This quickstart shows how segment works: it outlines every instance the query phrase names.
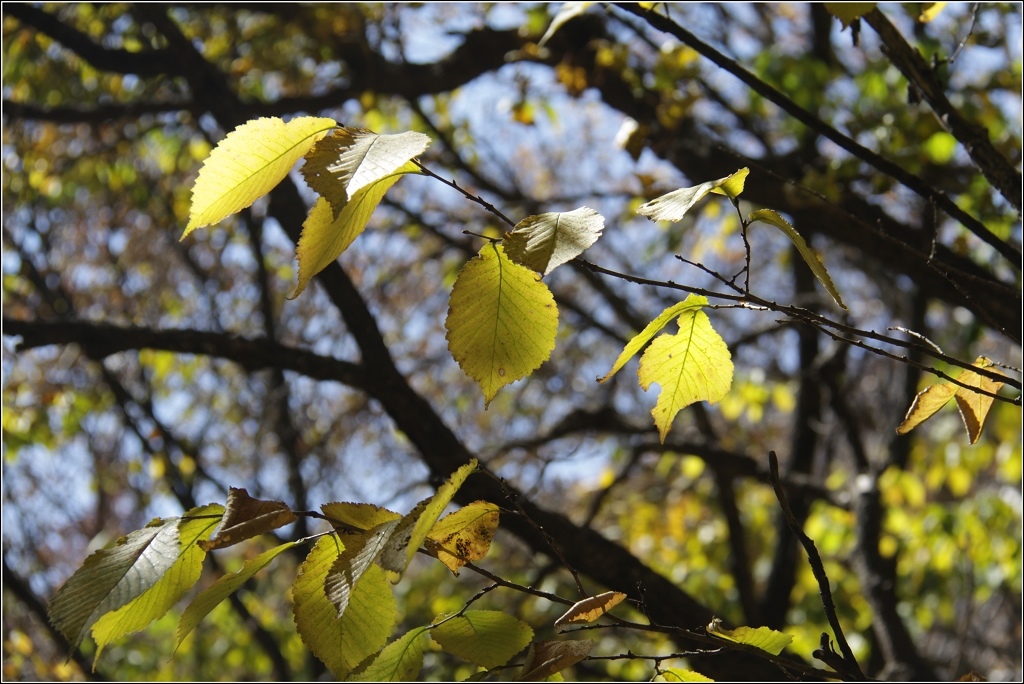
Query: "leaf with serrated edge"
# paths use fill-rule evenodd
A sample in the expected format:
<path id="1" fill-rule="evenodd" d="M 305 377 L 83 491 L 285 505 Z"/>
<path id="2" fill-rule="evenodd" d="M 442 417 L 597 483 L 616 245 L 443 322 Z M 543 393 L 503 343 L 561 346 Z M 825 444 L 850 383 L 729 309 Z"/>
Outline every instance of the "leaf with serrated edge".
<path id="1" fill-rule="evenodd" d="M 604 376 L 598 379 L 599 384 L 605 382 L 613 376 L 637 353 L 672 320 L 686 310 L 697 309 L 707 305 L 708 301 L 706 297 L 695 295 L 689 295 L 685 300 L 667 308 L 647 325 L 641 332 L 633 337 L 627 344 L 616 360 L 611 370 Z"/>
<path id="2" fill-rule="evenodd" d="M 348 607 L 353 590 L 362 576 L 378 558 L 384 550 L 400 524 L 401 520 L 393 520 L 382 524 L 365 533 L 344 535 L 345 549 L 336 559 L 325 579 L 324 588 L 327 597 L 335 607 L 337 616 L 342 616 Z"/>
<path id="3" fill-rule="evenodd" d="M 360 503 L 335 502 L 322 505 L 321 510 L 330 523 L 344 528 L 362 530 L 366 531 L 384 523 L 402 518 L 401 514 L 370 504 Z"/>
<path id="4" fill-rule="evenodd" d="M 590 653 L 594 645 L 593 640 L 568 640 L 564 641 L 548 641 L 536 642 L 530 647 L 520 674 L 516 681 L 538 681 L 560 672 L 585 659 Z"/>
<path id="5" fill-rule="evenodd" d="M 485 501 L 476 501 L 446 516 L 437 522 L 429 532 L 426 549 L 457 576 L 460 568 L 467 563 L 485 558 L 499 523 L 499 506 Z"/>
<path id="6" fill-rule="evenodd" d="M 204 163 L 193 187 L 189 221 L 182 239 L 195 229 L 215 224 L 227 217 L 247 207 L 274 188 L 289 173 L 295 162 L 308 152 L 319 137 L 338 125 L 333 119 L 313 117 L 297 117 L 286 123 L 281 119 L 275 117 L 256 119 L 238 127 L 218 143 Z"/>
<path id="7" fill-rule="evenodd" d="M 383 649 L 370 663 L 365 669 L 349 678 L 350 681 L 391 682 L 414 681 L 422 668 L 425 643 L 424 635 L 427 631 L 426 627 L 416 627 Z"/>
<path id="8" fill-rule="evenodd" d="M 254 558 L 247 560 L 240 570 L 224 575 L 194 598 L 181 615 L 177 630 L 177 648 L 194 628 L 218 605 L 236 591 L 258 572 L 269 564 L 281 553 L 295 546 L 297 542 L 287 542 L 264 552 Z"/>
<path id="9" fill-rule="evenodd" d="M 957 386 L 955 398 L 971 444 L 976 444 L 979 438 L 989 411 L 995 398 Z M 964 370 L 957 379 L 961 382 L 988 392 L 996 393 L 1004 384 L 968 370 Z M 981 368 L 986 368 L 993 365 L 991 360 L 980 356 L 972 365 Z"/>
<path id="10" fill-rule="evenodd" d="M 343 547 L 335 536 L 326 536 L 319 540 L 300 567 L 292 591 L 294 606 L 293 613 L 297 630 L 303 642 L 328 668 L 336 678 L 342 679 L 367 657 L 376 652 L 386 643 L 397 617 L 397 612 L 392 592 L 382 570 L 376 566 L 370 566 L 350 594 L 348 609 L 338 620 L 336 607 L 328 600 L 324 587 L 326 577 Z"/>
<path id="11" fill-rule="evenodd" d="M 902 435 L 907 433 L 939 411 L 956 393 L 958 387 L 945 383 L 937 383 L 931 385 L 916 395 L 903 421 L 897 429 L 897 433 Z"/>
<path id="12" fill-rule="evenodd" d="M 725 195 L 731 198 L 738 196 L 743 189 L 744 181 L 749 172 L 748 168 L 743 168 L 729 176 L 712 181 L 705 182 L 697 186 L 678 189 L 654 199 L 636 209 L 636 213 L 647 217 L 652 220 L 680 221 L 689 210 L 709 193 L 714 192 Z"/>
<path id="13" fill-rule="evenodd" d="M 177 559 L 151 588 L 120 608 L 101 617 L 92 627 L 92 635 L 97 645 L 94 661 L 98 662 L 100 655 L 106 646 L 126 635 L 143 629 L 166 613 L 199 579 L 205 554 L 201 540 L 213 532 L 224 509 L 219 505 L 214 504 L 191 509 L 177 523 L 180 554 Z"/>
<path id="14" fill-rule="evenodd" d="M 610 591 L 580 600 L 554 622 L 556 630 L 568 625 L 591 623 L 596 620 L 625 599 L 627 595 L 621 592 Z"/>
<path id="15" fill-rule="evenodd" d="M 332 216 L 331 207 L 323 197 L 319 198 L 304 223 L 296 251 L 299 266 L 296 288 L 287 298 L 294 299 L 305 289 L 311 279 L 338 258 L 365 229 L 371 216 L 387 191 L 402 175 L 416 171 L 417 167 L 410 162 L 393 173 L 359 190 L 346 204 L 336 219 Z"/>
<path id="16" fill-rule="evenodd" d="M 819 257 L 798 232 L 794 229 L 792 225 L 774 210 L 766 209 L 752 211 L 748 218 L 748 222 L 760 221 L 773 225 L 781 230 L 794 244 L 803 259 L 815 276 L 833 298 L 839 307 L 845 310 L 847 309 Z"/>
<path id="17" fill-rule="evenodd" d="M 446 651 L 458 657 L 486 668 L 492 668 L 506 663 L 517 653 L 526 647 L 533 637 L 533 630 L 525 623 L 506 613 L 499 611 L 484 611 L 468 610 L 461 616 L 444 620 L 431 629 L 431 637 Z"/>
<path id="18" fill-rule="evenodd" d="M 548 359 L 554 347 L 558 326 L 558 311 L 552 294 L 536 273 L 509 260 L 500 244 L 489 243 L 463 267 L 453 287 L 445 325 L 449 350 L 463 371 L 479 384 L 484 394 L 486 408 L 499 389 L 531 373 Z"/>
<path id="19" fill-rule="evenodd" d="M 707 626 L 707 633 L 731 641 L 752 646 L 777 656 L 787 646 L 792 642 L 793 637 L 767 627 L 761 627 L 753 628 L 744 626 L 731 630 L 722 628 L 717 620 Z"/>
<path id="20" fill-rule="evenodd" d="M 394 569 L 400 573 L 404 571 L 421 545 L 425 542 L 429 533 L 445 509 L 469 475 L 476 470 L 478 461 L 474 458 L 459 468 L 441 485 L 420 514 L 415 519 L 410 538 L 406 543 L 404 563 L 400 569 L 384 567 L 390 569 Z"/>
<path id="21" fill-rule="evenodd" d="M 662 387 L 656 405 L 651 412 L 663 443 L 679 410 L 697 401 L 716 403 L 726 395 L 732 383 L 733 365 L 729 351 L 724 341 L 712 327 L 707 315 L 698 309 L 690 308 L 682 312 L 677 320 L 679 332 L 673 335 L 663 334 L 653 341 L 641 358 L 638 373 L 640 385 L 646 392 L 654 382 Z"/>
<path id="22" fill-rule="evenodd" d="M 711 682 L 716 680 L 714 680 L 694 671 L 677 668 L 667 668 L 662 671 L 658 681 L 673 682 Z"/>
<path id="23" fill-rule="evenodd" d="M 604 229 L 604 217 L 589 207 L 582 207 L 569 212 L 552 212 L 528 217 L 519 222 L 504 238 L 505 251 L 509 259 L 546 276 L 555 268 L 577 257 L 596 242 Z"/>
<path id="24" fill-rule="evenodd" d="M 412 159 L 421 154 L 430 143 L 429 137 L 421 133 L 410 131 L 392 135 L 379 135 L 365 129 L 340 128 L 331 135 L 320 139 L 308 153 L 301 172 L 309 185 L 331 204 L 333 217 L 338 217 L 346 205 L 361 191 L 409 166 Z"/>
<path id="25" fill-rule="evenodd" d="M 270 501 L 257 499 L 250 496 L 246 489 L 231 487 L 225 512 L 221 525 L 216 534 L 209 540 L 200 541 L 199 545 L 206 551 L 227 547 L 294 522 L 297 518 L 287 505 L 280 501 Z"/>

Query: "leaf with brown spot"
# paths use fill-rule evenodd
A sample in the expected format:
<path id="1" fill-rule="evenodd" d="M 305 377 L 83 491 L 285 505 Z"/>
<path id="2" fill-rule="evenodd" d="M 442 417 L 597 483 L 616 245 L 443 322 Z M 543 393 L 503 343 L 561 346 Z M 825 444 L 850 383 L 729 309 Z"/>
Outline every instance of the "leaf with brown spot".
<path id="1" fill-rule="evenodd" d="M 476 501 L 444 517 L 435 524 L 428 535 L 427 550 L 456 575 L 460 574 L 459 569 L 467 563 L 484 558 L 488 551 L 499 522 L 499 506 L 485 501 Z"/>

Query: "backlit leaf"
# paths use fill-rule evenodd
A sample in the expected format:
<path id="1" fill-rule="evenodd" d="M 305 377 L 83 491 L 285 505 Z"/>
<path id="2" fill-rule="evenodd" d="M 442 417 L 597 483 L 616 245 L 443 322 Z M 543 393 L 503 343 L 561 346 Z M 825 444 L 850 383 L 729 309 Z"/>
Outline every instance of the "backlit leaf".
<path id="1" fill-rule="evenodd" d="M 349 681 L 390 682 L 415 681 L 422 667 L 425 642 L 424 636 L 428 628 L 418 627 L 411 630 L 382 650 L 363 671 L 351 677 Z"/>
<path id="2" fill-rule="evenodd" d="M 603 231 L 604 217 L 586 206 L 569 212 L 552 212 L 528 217 L 517 224 L 513 230 L 504 236 L 505 251 L 509 259 L 546 276 L 556 267 L 577 257 L 597 241 Z"/>
<path id="3" fill-rule="evenodd" d="M 971 444 L 977 443 L 989 411 L 994 401 L 993 397 L 977 393 L 962 387 L 957 387 L 955 398 Z M 988 392 L 996 393 L 1004 384 L 968 370 L 964 370 L 957 378 L 961 382 Z M 986 368 L 992 366 L 992 362 L 984 357 L 979 357 L 973 365 L 980 368 Z"/>
<path id="4" fill-rule="evenodd" d="M 672 320 L 685 311 L 698 309 L 708 304 L 706 297 L 689 295 L 685 300 L 667 308 L 646 326 L 643 331 L 633 337 L 627 344 L 614 363 L 612 368 L 605 376 L 598 378 L 598 382 L 603 383 L 613 376 L 637 353 Z"/>
<path id="5" fill-rule="evenodd" d="M 694 671 L 677 668 L 668 668 L 663 670 L 660 676 L 660 681 L 671 682 L 711 682 L 716 680 L 714 680 Z"/>
<path id="6" fill-rule="evenodd" d="M 706 628 L 709 634 L 731 641 L 756 647 L 773 655 L 777 655 L 792 642 L 794 637 L 766 627 L 753 628 L 744 626 L 732 630 L 721 628 L 719 621 L 715 620 Z"/>
<path id="7" fill-rule="evenodd" d="M 709 318 L 698 308 L 687 308 L 678 317 L 679 332 L 673 335 L 664 334 L 655 339 L 641 357 L 638 374 L 640 385 L 646 392 L 653 383 L 658 383 L 661 389 L 656 405 L 651 412 L 663 443 L 679 410 L 697 401 L 717 402 L 725 396 L 732 384 L 733 366 L 730 353 L 724 341 L 712 327 Z M 702 301 L 706 304 L 706 298 L 690 295 L 686 300 Z"/>
<path id="8" fill-rule="evenodd" d="M 206 551 L 227 547 L 294 522 L 297 518 L 287 505 L 280 501 L 267 501 L 254 498 L 249 495 L 246 489 L 231 487 L 229 493 L 228 501 L 221 525 L 214 537 L 207 541 L 200 541 L 199 545 Z"/>
<path id="9" fill-rule="evenodd" d="M 115 611 L 108 613 L 97 620 L 92 629 L 92 635 L 97 645 L 95 657 L 96 662 L 106 646 L 126 635 L 144 628 L 164 615 L 199 579 L 205 554 L 200 539 L 207 537 L 214 530 L 224 509 L 219 504 L 190 509 L 177 523 L 179 556 L 152 587 Z"/>
<path id="10" fill-rule="evenodd" d="M 266 551 L 254 558 L 247 560 L 239 571 L 226 574 L 196 596 L 181 615 L 177 630 L 177 646 L 180 646 L 182 642 L 201 620 L 225 599 L 237 590 L 258 572 L 272 562 L 280 553 L 295 546 L 295 542 L 287 542 Z"/>
<path id="11" fill-rule="evenodd" d="M 402 518 L 401 514 L 371 504 L 359 503 L 336 502 L 322 505 L 321 510 L 331 523 L 346 528 L 352 528 L 360 530 L 369 530 L 383 523 Z"/>
<path id="12" fill-rule="evenodd" d="M 536 273 L 509 260 L 500 244 L 489 243 L 484 246 L 478 255 L 465 264 L 453 287 L 446 323 L 449 350 L 464 372 L 479 384 L 484 394 L 486 407 L 501 388 L 531 373 L 547 359 L 554 348 L 558 325 L 558 313 L 552 294 Z"/>
<path id="13" fill-rule="evenodd" d="M 626 594 L 620 592 L 610 591 L 580 600 L 554 622 L 554 626 L 559 629 L 567 625 L 591 623 L 603 615 L 609 610 L 619 604 L 626 598 Z"/>
<path id="14" fill-rule="evenodd" d="M 499 611 L 481 611 L 469 610 L 461 616 L 446 620 L 431 629 L 431 636 L 444 650 L 465 660 L 487 668 L 492 668 L 506 663 L 517 653 L 526 647 L 533 637 L 533 630 L 525 623 L 506 613 Z"/>
<path id="15" fill-rule="evenodd" d="M 801 236 L 786 219 L 773 210 L 767 209 L 752 211 L 748 218 L 749 222 L 761 221 L 777 227 L 792 241 L 803 259 L 815 276 L 842 309 L 847 309 L 820 259 Z"/>
<path id="16" fill-rule="evenodd" d="M 401 520 L 393 520 L 384 523 L 362 534 L 349 534 L 344 536 L 345 549 L 338 556 L 325 578 L 324 589 L 329 600 L 335 607 L 337 616 L 342 616 L 348 607 L 353 592 L 357 584 L 364 574 L 378 558 L 386 548 Z"/>
<path id="17" fill-rule="evenodd" d="M 947 383 L 934 383 L 916 395 L 903 421 L 897 429 L 897 433 L 902 435 L 907 433 L 936 413 L 956 394 L 957 387 Z"/>
<path id="18" fill-rule="evenodd" d="M 499 506 L 485 501 L 476 501 L 444 517 L 435 524 L 428 535 L 427 546 L 428 550 L 456 575 L 465 563 L 485 558 L 499 523 Z"/>
<path id="19" fill-rule="evenodd" d="M 688 210 L 709 193 L 714 192 L 733 198 L 737 197 L 743 190 L 744 181 L 749 172 L 749 168 L 743 168 L 729 176 L 712 181 L 705 182 L 697 186 L 678 189 L 654 199 L 637 208 L 636 213 L 645 216 L 654 221 L 662 220 L 675 222 L 681 220 Z"/>
<path id="20" fill-rule="evenodd" d="M 826 10 L 832 15 L 840 20 L 844 29 L 848 27 L 855 21 L 864 15 L 875 9 L 877 3 L 852 2 L 836 2 L 830 3 L 826 2 L 824 5 Z"/>
<path id="21" fill-rule="evenodd" d="M 318 199 L 304 223 L 296 251 L 299 266 L 297 284 L 289 299 L 294 299 L 307 287 L 309 280 L 340 256 L 365 229 L 371 216 L 387 191 L 404 174 L 417 171 L 417 167 L 410 162 L 394 172 L 360 189 L 344 206 L 335 219 L 330 204 L 322 197 Z"/>
<path id="22" fill-rule="evenodd" d="M 585 659 L 593 648 L 594 642 L 590 640 L 568 640 L 564 641 L 545 641 L 532 643 L 517 681 L 538 681 L 560 672 Z"/>
<path id="23" fill-rule="evenodd" d="M 247 207 L 274 188 L 288 173 L 297 160 L 308 152 L 319 137 L 338 125 L 333 119 L 313 117 L 297 117 L 286 123 L 281 118 L 258 118 L 238 127 L 218 143 L 204 163 L 194 184 L 189 221 L 182 238 L 197 228 L 215 224 L 227 217 Z"/>
<path id="24" fill-rule="evenodd" d="M 390 569 L 400 573 L 404 571 L 421 545 L 425 542 L 430 532 L 448 504 L 471 473 L 475 471 L 478 463 L 476 459 L 472 459 L 459 468 L 437 490 L 420 513 L 416 514 L 413 528 L 409 539 L 404 541 L 404 564 L 399 568 L 384 566 L 386 569 Z"/>
<path id="25" fill-rule="evenodd" d="M 330 203 L 334 217 L 338 217 L 346 205 L 361 191 L 388 177 L 407 172 L 402 170 L 411 167 L 412 172 L 417 169 L 408 163 L 423 152 L 430 143 L 429 137 L 421 133 L 410 131 L 392 135 L 380 135 L 366 129 L 338 128 L 333 134 L 320 139 L 308 153 L 301 172 L 309 185 Z"/>

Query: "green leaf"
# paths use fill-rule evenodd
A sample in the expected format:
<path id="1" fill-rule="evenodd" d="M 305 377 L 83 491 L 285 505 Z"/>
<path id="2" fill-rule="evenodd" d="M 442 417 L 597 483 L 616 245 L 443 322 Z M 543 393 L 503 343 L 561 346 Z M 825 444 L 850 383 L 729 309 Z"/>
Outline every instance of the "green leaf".
<path id="1" fill-rule="evenodd" d="M 848 27 L 855 21 L 871 11 L 877 6 L 877 3 L 853 2 L 834 2 L 830 3 L 826 2 L 824 5 L 826 10 L 833 16 L 840 20 L 844 29 Z"/>
<path id="2" fill-rule="evenodd" d="M 390 174 L 359 190 L 345 205 L 338 216 L 334 219 L 330 203 L 322 197 L 318 199 L 303 225 L 296 252 L 299 265 L 297 284 L 289 299 L 294 299 L 307 287 L 309 280 L 340 256 L 365 229 L 371 216 L 387 191 L 402 175 L 416 171 L 417 167 L 411 162 Z"/>
<path id="3" fill-rule="evenodd" d="M 181 615 L 177 630 L 177 648 L 206 615 L 270 563 L 281 553 L 295 546 L 297 542 L 287 542 L 264 552 L 255 558 L 247 560 L 237 572 L 226 574 L 196 596 Z"/>
<path id="4" fill-rule="evenodd" d="M 324 588 L 327 597 L 336 609 L 337 616 L 342 616 L 348 607 L 352 595 L 359 581 L 365 573 L 384 551 L 402 520 L 393 520 L 382 524 L 362 534 L 345 535 L 345 549 L 336 559 L 325 579 Z"/>
<path id="5" fill-rule="evenodd" d="M 351 593 L 347 609 L 339 620 L 337 608 L 328 600 L 324 586 L 327 575 L 344 547 L 334 535 L 321 538 L 301 565 L 292 590 L 294 605 L 293 613 L 297 630 L 303 642 L 339 679 L 343 678 L 367 657 L 376 652 L 386 643 L 397 616 L 393 595 L 382 569 L 371 565 L 363 574 L 362 578 Z"/>
<path id="6" fill-rule="evenodd" d="M 461 616 L 446 620 L 431 628 L 431 636 L 444 650 L 465 660 L 487 668 L 492 668 L 506 663 L 517 653 L 526 647 L 533 637 L 533 630 L 525 623 L 506 613 L 498 611 L 477 611 L 469 610 Z"/>
<path id="7" fill-rule="evenodd" d="M 593 640 L 568 640 L 564 641 L 543 641 L 532 644 L 528 652 L 517 681 L 536 681 L 545 679 L 562 671 L 586 658 L 592 649 L 594 644 Z"/>
<path id="8" fill-rule="evenodd" d="M 450 304 L 445 324 L 449 349 L 462 370 L 479 384 L 484 394 L 486 407 L 501 388 L 531 373 L 547 359 L 554 348 L 558 325 L 558 313 L 552 294 L 536 273 L 509 260 L 500 244 L 491 243 L 484 246 L 479 253 L 464 266 L 455 283 L 450 298 Z"/>
<path id="9" fill-rule="evenodd" d="M 711 682 L 716 680 L 714 680 L 694 671 L 677 668 L 667 668 L 660 674 L 660 680 L 668 682 Z"/>
<path id="10" fill-rule="evenodd" d="M 347 204 L 361 191 L 394 174 L 409 172 L 401 170 L 411 167 L 412 172 L 418 168 L 409 162 L 422 153 L 430 143 L 429 137 L 421 133 L 410 131 L 393 135 L 379 135 L 365 129 L 338 128 L 334 133 L 319 140 L 308 153 L 301 172 L 309 185 L 330 203 L 334 217 L 338 217 Z"/>
<path id="11" fill-rule="evenodd" d="M 749 173 L 749 169 L 745 167 L 726 177 L 703 183 L 697 186 L 678 189 L 654 199 L 637 208 L 636 213 L 645 216 L 654 221 L 662 220 L 675 222 L 681 220 L 688 210 L 709 193 L 714 192 L 725 195 L 734 200 L 742 192 L 745 179 Z"/>
<path id="12" fill-rule="evenodd" d="M 794 229 L 792 225 L 774 210 L 766 209 L 752 211 L 748 218 L 748 222 L 761 221 L 776 226 L 792 241 L 803 259 L 815 276 L 842 309 L 847 309 L 826 270 L 816 253 L 811 249 L 800 234 Z"/>
<path id="13" fill-rule="evenodd" d="M 603 231 L 604 219 L 599 213 L 587 207 L 582 207 L 570 212 L 554 212 L 528 217 L 517 224 L 513 230 L 504 236 L 505 251 L 510 260 L 541 273 L 545 276 L 558 266 L 574 259 L 595 243 Z"/>
<path id="14" fill-rule="evenodd" d="M 179 517 L 167 520 L 156 519 L 144 528 L 119 539 L 112 548 L 99 550 L 88 557 L 82 565 L 57 592 L 50 604 L 49 615 L 51 622 L 70 641 L 72 650 L 77 649 L 90 629 L 101 617 L 126 605 L 155 586 L 181 556 Z M 219 506 L 209 510 L 223 511 Z M 212 526 L 217 520 L 207 521 Z"/>
<path id="15" fill-rule="evenodd" d="M 286 123 L 281 118 L 258 118 L 240 126 L 226 136 L 214 149 L 204 163 L 193 187 L 189 222 L 182 238 L 197 228 L 215 224 L 232 214 L 244 209 L 271 190 L 288 174 L 295 162 L 308 152 L 319 137 L 338 125 L 333 119 L 313 117 L 297 117 Z"/>
<path id="16" fill-rule="evenodd" d="M 689 295 L 685 300 L 667 308 L 653 320 L 638 334 L 629 341 L 613 365 L 612 369 L 604 376 L 598 379 L 599 384 L 605 382 L 613 376 L 637 353 L 672 320 L 685 311 L 698 309 L 706 305 L 708 301 L 706 297 L 694 295 Z"/>
<path id="17" fill-rule="evenodd" d="M 743 626 L 732 630 L 721 628 L 717 620 L 708 625 L 707 630 L 709 634 L 731 641 L 752 646 L 777 656 L 787 646 L 792 642 L 793 636 L 765 627 L 754 628 Z"/>
<path id="18" fill-rule="evenodd" d="M 495 504 L 484 501 L 476 501 L 446 516 L 437 522 L 429 532 L 426 548 L 457 576 L 460 568 L 467 563 L 485 558 L 499 523 L 499 507 Z"/>
<path id="19" fill-rule="evenodd" d="M 231 487 L 229 493 L 228 501 L 221 525 L 214 537 L 207 541 L 200 541 L 199 545 L 206 551 L 227 547 L 294 522 L 297 516 L 282 501 L 266 501 L 250 497 L 246 489 Z"/>
<path id="20" fill-rule="evenodd" d="M 651 412 L 663 443 L 679 410 L 697 401 L 719 402 L 725 395 L 732 384 L 733 368 L 730 354 L 724 341 L 712 327 L 709 319 L 700 309 L 691 307 L 682 311 L 677 320 L 679 332 L 673 335 L 664 334 L 655 339 L 641 357 L 638 374 L 641 387 L 647 391 L 653 383 L 658 383 L 661 389 L 656 405 Z M 706 304 L 706 298 L 690 295 L 685 302 L 692 300 Z"/>
<path id="21" fill-rule="evenodd" d="M 341 530 L 352 529 L 367 531 L 383 523 L 402 518 L 401 514 L 371 504 L 359 503 L 336 502 L 322 505 L 321 510 L 331 524 L 344 529 Z"/>
<path id="22" fill-rule="evenodd" d="M 377 657 L 373 659 L 366 669 L 350 678 L 351 681 L 365 681 L 388 682 L 411 681 L 416 679 L 422 667 L 425 644 L 424 635 L 428 629 L 424 627 L 416 627 L 383 649 Z"/>
<path id="23" fill-rule="evenodd" d="M 560 28 L 565 23 L 569 20 L 583 13 L 593 2 L 565 2 L 559 9 L 545 33 L 538 43 L 538 47 L 543 47 Z"/>

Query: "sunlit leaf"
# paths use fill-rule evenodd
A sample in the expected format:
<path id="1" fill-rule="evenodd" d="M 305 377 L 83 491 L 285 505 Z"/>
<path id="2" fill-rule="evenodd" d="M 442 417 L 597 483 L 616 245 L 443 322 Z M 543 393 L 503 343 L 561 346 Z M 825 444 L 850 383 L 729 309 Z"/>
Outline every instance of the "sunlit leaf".
<path id="1" fill-rule="evenodd" d="M 177 630 L 177 646 L 180 646 L 182 642 L 203 618 L 225 599 L 235 592 L 258 572 L 269 564 L 281 553 L 295 546 L 295 542 L 288 542 L 270 549 L 244 563 L 241 569 L 236 572 L 226 574 L 196 596 L 181 615 Z"/>
<path id="2" fill-rule="evenodd" d="M 745 167 L 726 177 L 703 183 L 697 186 L 678 189 L 654 199 L 637 208 L 636 213 L 647 217 L 652 220 L 679 221 L 699 201 L 711 192 L 728 196 L 732 199 L 739 196 L 743 189 L 745 177 L 749 174 L 749 169 Z"/>
<path id="3" fill-rule="evenodd" d="M 877 6 L 877 3 L 851 2 L 836 2 L 830 3 L 826 2 L 824 5 L 826 10 L 832 15 L 840 20 L 844 29 L 848 27 L 855 21 L 871 11 Z"/>
<path id="4" fill-rule="evenodd" d="M 350 677 L 350 681 L 392 682 L 415 681 L 423 665 L 423 656 L 426 643 L 424 638 L 427 628 L 419 627 L 411 630 L 382 650 L 370 663 L 366 668 L 359 673 Z"/>
<path id="5" fill-rule="evenodd" d="M 333 134 L 320 139 L 308 153 L 301 172 L 309 185 L 330 203 L 334 217 L 338 217 L 347 204 L 355 198 L 359 192 L 397 173 L 404 173 L 417 170 L 415 165 L 409 165 L 410 161 L 422 153 L 430 143 L 429 137 L 421 133 L 410 131 L 392 135 L 380 135 L 366 129 L 338 128 Z"/>
<path id="6" fill-rule="evenodd" d="M 902 435 L 907 433 L 936 413 L 956 394 L 957 386 L 945 383 L 937 383 L 931 385 L 916 395 L 903 421 L 897 429 L 897 433 Z"/>
<path id="7" fill-rule="evenodd" d="M 767 209 L 752 211 L 748 218 L 749 222 L 761 221 L 777 227 L 793 242 L 804 261 L 815 276 L 842 309 L 847 310 L 841 298 L 825 268 L 818 256 L 810 247 L 803 238 L 786 219 L 773 210 Z"/>
<path id="8" fill-rule="evenodd" d="M 404 563 L 401 568 L 389 568 L 386 564 L 384 567 L 400 573 L 404 571 L 421 545 L 425 542 L 430 532 L 447 506 L 465 481 L 476 469 L 478 464 L 476 459 L 472 459 L 452 474 L 438 489 L 421 512 L 416 515 L 415 522 L 408 540 L 404 540 Z"/>
<path id="9" fill-rule="evenodd" d="M 288 299 L 295 299 L 306 287 L 310 279 L 339 257 L 365 229 L 371 216 L 387 191 L 404 174 L 416 171 L 417 167 L 411 162 L 390 174 L 358 190 L 351 199 L 347 201 L 337 218 L 333 218 L 330 204 L 322 197 L 318 199 L 304 223 L 296 251 L 299 266 L 297 284 Z"/>
<path id="10" fill-rule="evenodd" d="M 672 320 L 687 310 L 696 310 L 708 304 L 706 297 L 689 295 L 685 300 L 667 308 L 646 326 L 643 331 L 633 337 L 627 344 L 614 363 L 612 368 L 605 376 L 598 378 L 598 382 L 603 383 L 613 376 L 637 353 Z"/>
<path id="11" fill-rule="evenodd" d="M 280 118 L 260 118 L 241 125 L 220 141 L 203 164 L 193 188 L 189 222 L 182 238 L 197 228 L 215 224 L 230 215 L 247 207 L 274 188 L 288 173 L 297 160 L 308 152 L 319 137 L 338 125 L 333 119 L 313 117 L 297 117 L 286 123 Z"/>
<path id="12" fill-rule="evenodd" d="M 545 276 L 558 266 L 574 259 L 595 243 L 603 231 L 604 217 L 586 206 L 569 212 L 552 212 L 528 217 L 517 224 L 513 230 L 504 236 L 505 252 L 510 260 L 534 270 Z"/>
<path id="13" fill-rule="evenodd" d="M 593 2 L 565 2 L 559 9 L 545 33 L 538 43 L 538 47 L 543 47 L 547 42 L 567 21 L 583 13 Z"/>
<path id="14" fill-rule="evenodd" d="M 909 408 L 904 420 L 897 429 L 897 434 L 906 434 L 940 410 L 950 399 L 955 398 L 957 405 L 971 444 L 977 443 L 994 398 L 963 387 L 945 382 L 939 382 L 931 385 L 917 395 Z M 1003 384 L 969 370 L 963 370 L 957 377 L 958 381 L 987 392 L 997 393 Z M 983 356 L 977 358 L 972 365 L 979 368 L 987 368 L 993 365 L 991 360 Z"/>
<path id="15" fill-rule="evenodd" d="M 651 412 L 663 443 L 679 410 L 697 401 L 717 402 L 725 396 L 732 383 L 733 365 L 729 351 L 724 341 L 712 327 L 709 318 L 697 307 L 686 307 L 677 317 L 679 332 L 673 335 L 664 334 L 655 339 L 641 357 L 638 373 L 640 385 L 646 392 L 654 382 L 661 386 L 656 406 Z M 707 304 L 706 298 L 691 294 L 684 302 Z"/>
<path id="16" fill-rule="evenodd" d="M 677 668 L 668 668 L 663 670 L 660 676 L 660 681 L 671 682 L 711 682 L 716 680 L 714 680 L 694 671 Z"/>
<path id="17" fill-rule="evenodd" d="M 919 7 L 918 21 L 922 23 L 928 23 L 935 19 L 942 11 L 948 3 L 946 2 L 932 2 L 928 3 L 922 3 Z"/>
<path id="18" fill-rule="evenodd" d="M 206 551 L 227 547 L 294 522 L 297 518 L 287 505 L 280 501 L 269 501 L 257 499 L 250 496 L 246 489 L 232 487 L 229 492 L 229 496 L 221 526 L 210 540 L 199 541 L 199 545 Z"/>
<path id="19" fill-rule="evenodd" d="M 499 522 L 499 506 L 485 501 L 476 501 L 446 516 L 437 522 L 429 532 L 426 548 L 457 576 L 464 563 L 481 559 L 486 556 Z"/>
<path id="20" fill-rule="evenodd" d="M 345 548 L 335 561 L 325 579 L 324 589 L 329 600 L 335 606 L 337 615 L 342 616 L 348 607 L 351 596 L 357 584 L 364 574 L 378 558 L 386 548 L 401 520 L 391 520 L 361 534 L 349 534 L 344 537 Z"/>
<path id="21" fill-rule="evenodd" d="M 585 624 L 593 622 L 624 600 L 627 595 L 621 592 L 609 591 L 579 601 L 555 621 L 554 626 L 558 629 L 568 625 Z"/>
<path id="22" fill-rule="evenodd" d="M 492 668 L 506 663 L 517 653 L 526 647 L 534 636 L 531 627 L 509 614 L 499 611 L 468 610 L 461 616 L 446 620 L 431 629 L 431 636 L 444 650 L 465 660 L 487 668 Z"/>
<path id="23" fill-rule="evenodd" d="M 731 641 L 756 647 L 773 655 L 777 655 L 792 642 L 793 636 L 765 627 L 752 628 L 744 626 L 731 630 L 722 628 L 719 621 L 715 619 L 707 628 L 707 633 Z"/>
<path id="24" fill-rule="evenodd" d="M 336 502 L 322 505 L 321 510 L 331 523 L 346 528 L 352 528 L 366 531 L 386 522 L 402 518 L 401 514 L 371 504 L 359 503 Z"/>
<path id="25" fill-rule="evenodd" d="M 543 641 L 532 644 L 528 652 L 517 681 L 534 681 L 541 680 L 558 673 L 587 658 L 595 643 L 590 640 L 567 640 L 565 641 Z"/>
<path id="26" fill-rule="evenodd" d="M 449 349 L 462 370 L 481 386 L 487 407 L 500 388 L 530 374 L 547 359 L 554 348 L 558 325 L 558 313 L 552 294 L 536 273 L 509 260 L 500 244 L 490 243 L 484 246 L 478 255 L 466 263 L 453 286 L 448 313 L 445 324 Z"/>

